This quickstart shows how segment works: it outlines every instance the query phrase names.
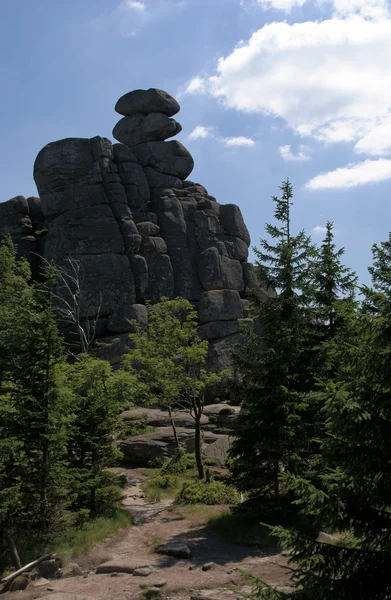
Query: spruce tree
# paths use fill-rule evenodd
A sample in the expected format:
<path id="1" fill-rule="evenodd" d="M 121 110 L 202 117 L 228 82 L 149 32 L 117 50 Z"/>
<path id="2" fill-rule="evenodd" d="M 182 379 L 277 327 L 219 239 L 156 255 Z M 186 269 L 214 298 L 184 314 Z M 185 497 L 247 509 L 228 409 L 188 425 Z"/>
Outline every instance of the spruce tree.
<path id="1" fill-rule="evenodd" d="M 72 398 L 63 375 L 63 351 L 52 309 L 50 294 L 50 273 L 47 279 L 47 285 L 29 285 L 30 273 L 26 262 L 17 260 L 15 251 L 9 238 L 0 245 L 0 438 L 1 442 L 0 473 L 0 514 L 4 527 L 16 534 L 29 531 L 33 537 L 42 535 L 61 528 L 66 515 L 67 477 L 65 460 L 66 455 L 67 429 L 71 418 Z"/>
<path id="2" fill-rule="evenodd" d="M 326 234 L 318 253 L 313 262 L 314 267 L 313 278 L 314 302 L 318 324 L 323 330 L 323 336 L 325 340 L 333 338 L 339 326 L 342 316 L 338 310 L 338 305 L 346 303 L 353 300 L 357 283 L 357 277 L 349 268 L 343 265 L 341 259 L 345 252 L 344 248 L 337 249 L 334 240 L 334 225 L 329 220 L 326 224 Z"/>
<path id="3" fill-rule="evenodd" d="M 370 269 L 373 287 L 363 287 L 364 298 L 361 312 L 357 318 L 356 341 L 344 345 L 342 370 L 336 379 L 325 383 L 322 390 L 327 431 L 321 450 L 323 459 L 316 482 L 287 473 L 282 476 L 285 485 L 294 491 L 304 520 L 291 529 L 276 528 L 274 532 L 278 535 L 284 548 L 290 550 L 297 590 L 291 594 L 279 594 L 270 590 L 261 590 L 262 584 L 258 585 L 257 598 L 295 598 L 299 600 L 385 600 L 391 597 L 391 517 L 390 508 L 391 486 L 391 366 L 391 234 L 388 241 L 373 246 L 373 265 Z M 328 543 L 318 535 L 320 530 L 339 535 L 339 543 Z"/>
<path id="4" fill-rule="evenodd" d="M 312 308 L 311 312 L 312 334 L 309 339 L 308 354 L 306 360 L 313 365 L 314 383 L 332 376 L 336 372 L 339 362 L 337 347 L 340 341 L 345 340 L 349 333 L 357 306 L 355 295 L 357 284 L 357 277 L 341 260 L 345 251 L 344 247 L 337 249 L 334 240 L 334 225 L 329 220 L 326 224 L 326 234 L 321 246 L 317 251 L 312 262 Z M 329 361 L 333 359 L 335 363 Z"/>
<path id="5" fill-rule="evenodd" d="M 118 380 L 124 380 L 121 373 L 113 373 L 110 364 L 106 361 L 80 354 L 78 361 L 66 367 L 66 377 L 74 398 L 74 419 L 67 446 L 70 472 L 72 480 L 72 507 L 81 520 L 110 512 L 114 509 L 122 496 L 116 478 L 105 468 L 114 466 L 122 456 L 122 452 L 114 444 L 122 423 L 120 416 L 122 406 L 117 395 Z"/>
<path id="6" fill-rule="evenodd" d="M 279 473 L 285 469 L 300 473 L 306 452 L 306 424 L 303 418 L 307 405 L 308 378 L 305 365 L 301 360 L 306 338 L 307 302 L 309 279 L 309 263 L 314 251 L 308 236 L 302 230 L 294 236 L 291 225 L 292 187 L 288 180 L 281 185 L 282 198 L 273 197 L 276 224 L 267 224 L 265 229 L 270 239 L 261 239 L 261 249 L 255 248 L 257 276 L 261 287 L 272 292 L 260 299 L 254 295 L 254 315 L 258 323 L 254 331 L 246 331 L 244 345 L 235 351 L 234 360 L 240 376 L 238 395 L 242 403 L 235 440 L 231 452 L 231 466 L 232 480 L 239 489 L 249 492 L 250 496 L 274 497 L 274 501 L 279 504 L 281 495 Z"/>

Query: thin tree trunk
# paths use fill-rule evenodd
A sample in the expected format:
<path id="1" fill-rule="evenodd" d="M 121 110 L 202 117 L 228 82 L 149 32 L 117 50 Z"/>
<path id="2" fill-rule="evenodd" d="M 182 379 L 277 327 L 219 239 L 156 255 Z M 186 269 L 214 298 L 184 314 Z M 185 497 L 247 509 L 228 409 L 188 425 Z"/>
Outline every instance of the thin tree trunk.
<path id="1" fill-rule="evenodd" d="M 169 405 L 168 409 L 171 425 L 172 426 L 175 443 L 178 450 L 180 449 L 180 445 L 177 433 L 176 425 L 173 417 L 171 408 Z"/>
<path id="2" fill-rule="evenodd" d="M 279 468 L 278 461 L 275 466 L 274 488 L 274 492 L 276 504 L 278 506 L 280 506 L 280 496 L 279 477 Z"/>
<path id="3" fill-rule="evenodd" d="M 43 437 L 43 441 L 41 463 L 40 499 L 40 520 L 42 529 L 45 530 L 47 523 L 47 492 L 49 460 L 49 443 L 48 439 L 49 421 L 49 388 L 50 366 L 50 348 L 49 346 L 50 342 L 48 339 L 46 353 L 46 393 L 44 397 L 44 416 Z"/>
<path id="4" fill-rule="evenodd" d="M 192 403 L 193 404 L 195 423 L 195 453 L 196 461 L 198 472 L 198 476 L 201 481 L 205 478 L 204 467 L 202 459 L 201 448 L 201 424 L 202 408 L 198 399 Z"/>
<path id="5" fill-rule="evenodd" d="M 14 542 L 13 537 L 9 534 L 6 535 L 7 542 L 10 552 L 13 564 L 16 570 L 18 570 L 22 567 L 17 549 Z"/>

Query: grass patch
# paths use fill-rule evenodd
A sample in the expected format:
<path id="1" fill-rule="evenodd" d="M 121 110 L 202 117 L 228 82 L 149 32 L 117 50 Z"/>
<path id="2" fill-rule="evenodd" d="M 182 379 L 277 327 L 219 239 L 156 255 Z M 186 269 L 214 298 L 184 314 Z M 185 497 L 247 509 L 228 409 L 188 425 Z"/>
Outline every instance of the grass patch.
<path id="1" fill-rule="evenodd" d="M 149 479 L 142 483 L 141 487 L 146 497 L 148 502 L 153 503 L 161 501 L 163 499 L 174 498 L 178 492 L 183 486 L 184 484 L 189 482 L 189 478 L 177 475 L 160 475 L 160 474 Z"/>
<path id="2" fill-rule="evenodd" d="M 79 556 L 85 555 L 96 545 L 104 541 L 122 529 L 129 527 L 132 522 L 130 514 L 125 510 L 118 508 L 113 510 L 109 516 L 103 516 L 94 520 L 86 521 L 82 524 L 73 526 L 60 533 L 34 538 L 30 535 L 15 537 L 15 543 L 21 559 L 22 564 L 26 564 L 49 552 L 54 552 L 66 563 Z M 10 564 L 10 558 L 8 548 L 2 548 L 0 554 L 0 577 L 15 571 Z"/>
<path id="3" fill-rule="evenodd" d="M 157 537 L 153 537 L 151 543 L 150 548 L 151 546 L 151 551 L 154 552 L 162 545 L 163 545 L 163 541 L 161 538 Z"/>
<path id="4" fill-rule="evenodd" d="M 185 519 L 189 519 L 194 518 L 202 524 L 208 524 L 212 520 L 217 518 L 227 513 L 230 509 L 226 506 L 222 506 L 198 504 L 194 504 L 192 505 L 181 506 L 175 505 L 168 507 L 168 510 Z"/>
<path id="5" fill-rule="evenodd" d="M 229 512 L 210 518 L 208 522 L 208 527 L 220 536 L 228 541 L 243 545 L 252 546 L 273 547 L 277 547 L 277 540 L 272 536 L 268 527 L 259 523 L 259 518 L 257 519 L 253 516 L 250 517 L 245 515 Z"/>
<path id="6" fill-rule="evenodd" d="M 48 550 L 54 552 L 65 562 L 82 555 L 86 554 L 96 545 L 102 542 L 120 530 L 130 526 L 131 522 L 131 518 L 128 512 L 118 508 L 111 517 L 102 517 L 90 522 L 86 522 L 81 526 L 64 533 L 59 537 L 53 539 Z"/>

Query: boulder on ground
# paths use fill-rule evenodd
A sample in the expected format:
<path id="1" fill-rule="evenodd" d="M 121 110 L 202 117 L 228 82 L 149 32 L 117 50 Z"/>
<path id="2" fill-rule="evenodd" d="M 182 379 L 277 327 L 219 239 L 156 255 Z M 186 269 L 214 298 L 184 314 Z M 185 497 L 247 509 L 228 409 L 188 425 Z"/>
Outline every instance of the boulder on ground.
<path id="1" fill-rule="evenodd" d="M 76 563 L 68 563 L 62 570 L 62 577 L 65 578 L 83 576 L 83 572 L 80 566 Z"/>
<path id="2" fill-rule="evenodd" d="M 189 547 L 186 543 L 179 541 L 171 541 L 158 547 L 156 551 L 157 553 L 166 555 L 171 556 L 177 558 L 181 558 L 188 559 L 191 555 L 191 551 Z"/>

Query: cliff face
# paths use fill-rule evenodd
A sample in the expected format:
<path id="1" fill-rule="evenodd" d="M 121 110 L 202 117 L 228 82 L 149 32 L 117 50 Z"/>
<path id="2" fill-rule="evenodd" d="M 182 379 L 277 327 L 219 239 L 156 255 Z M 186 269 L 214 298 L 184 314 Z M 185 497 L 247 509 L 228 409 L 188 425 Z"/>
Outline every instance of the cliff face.
<path id="1" fill-rule="evenodd" d="M 113 144 L 106 138 L 97 137 L 90 139 L 70 138 L 48 144 L 38 154 L 34 168 L 34 176 L 40 197 L 26 199 L 20 196 L 0 205 L 0 235 L 10 232 L 22 255 L 29 256 L 36 269 L 35 252 L 60 265 L 70 256 L 81 262 L 84 273 L 82 307 L 83 315 L 94 318 L 100 304 L 97 336 L 104 343 L 99 352 L 114 364 L 119 362 L 131 329 L 129 319 L 145 320 L 144 301 L 158 302 L 162 296 L 187 298 L 197 307 L 200 321 L 199 334 L 210 342 L 209 361 L 211 369 L 218 370 L 227 366 L 232 345 L 240 340 L 240 324 L 247 316 L 249 306 L 244 293 L 254 279 L 253 267 L 247 261 L 250 238 L 238 205 L 221 205 L 200 185 L 187 180 L 195 164 L 190 154 L 178 141 L 164 141 L 181 131 L 181 125 L 171 117 L 179 111 L 179 104 L 164 91 L 152 89 L 129 92 L 117 102 L 116 109 L 123 117 L 114 128 L 113 136 L 122 143 Z"/>

